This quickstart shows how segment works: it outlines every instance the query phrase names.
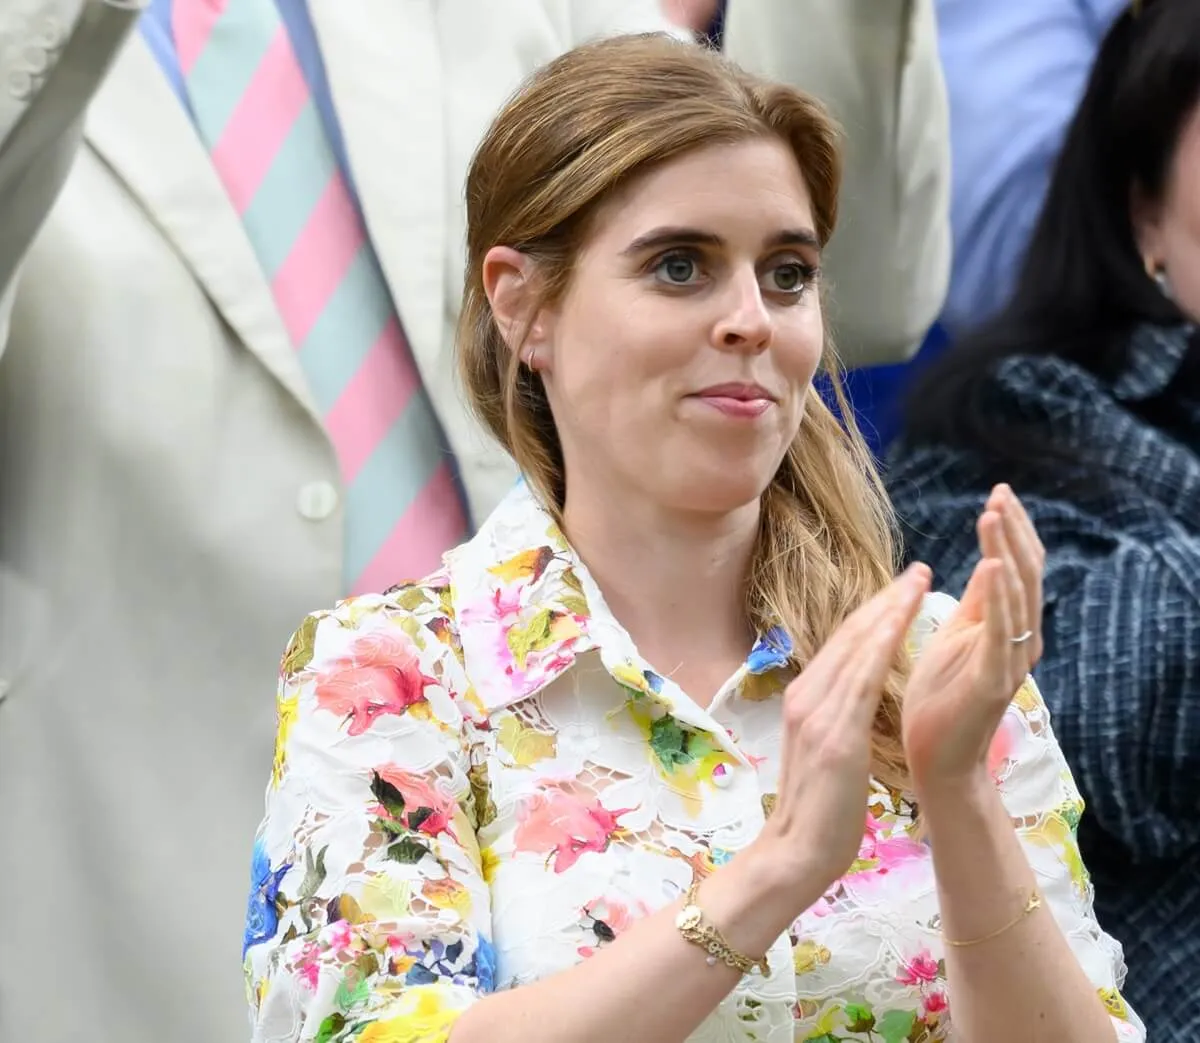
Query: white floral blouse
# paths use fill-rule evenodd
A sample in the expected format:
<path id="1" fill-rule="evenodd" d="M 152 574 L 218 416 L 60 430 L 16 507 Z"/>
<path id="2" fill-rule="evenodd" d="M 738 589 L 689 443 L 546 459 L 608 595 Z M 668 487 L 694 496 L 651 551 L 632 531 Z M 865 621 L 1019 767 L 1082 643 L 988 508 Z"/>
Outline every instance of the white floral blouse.
<path id="1" fill-rule="evenodd" d="M 779 763 L 779 716 L 787 636 L 767 632 L 706 710 L 644 661 L 555 525 L 522 484 L 502 504 L 472 541 L 449 554 L 443 571 L 423 582 L 346 602 L 306 619 L 283 659 L 278 702 L 279 732 L 264 821 L 257 839 L 244 952 L 256 1042 L 387 1043 L 446 1040 L 456 1016 L 486 993 L 531 982 L 588 958 L 642 916 L 671 902 L 751 842 L 771 810 Z M 868 802 L 860 854 L 847 873 L 770 948 L 770 977 L 747 976 L 696 1031 L 695 1040 L 932 1042 L 955 1039 L 938 925 L 938 906 L 929 850 L 911 836 L 911 805 L 905 795 L 876 786 Z M 994 775 L 1049 905 L 1110 1012 L 1121 1043 L 1145 1040 L 1144 1029 L 1117 992 L 1124 972 L 1119 948 L 1097 925 L 1074 834 L 1082 806 L 1031 681 L 1015 699 L 992 752 Z M 913 635 L 916 649 L 953 602 L 934 595 Z"/>

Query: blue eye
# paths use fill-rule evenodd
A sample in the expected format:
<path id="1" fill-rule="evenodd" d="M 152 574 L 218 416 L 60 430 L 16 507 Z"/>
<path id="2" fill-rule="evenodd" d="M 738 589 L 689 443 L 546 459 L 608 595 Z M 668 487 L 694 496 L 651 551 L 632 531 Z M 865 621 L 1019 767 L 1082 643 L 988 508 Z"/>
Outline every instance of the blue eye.
<path id="1" fill-rule="evenodd" d="M 816 279 L 818 272 L 814 266 L 798 261 L 787 261 L 770 268 L 769 275 L 770 283 L 767 289 L 772 292 L 780 293 L 795 297 L 800 296 Z"/>
<path id="2" fill-rule="evenodd" d="M 669 254 L 662 258 L 655 267 L 655 271 L 668 282 L 677 285 L 684 285 L 692 281 L 698 273 L 698 265 L 694 258 L 686 254 Z"/>

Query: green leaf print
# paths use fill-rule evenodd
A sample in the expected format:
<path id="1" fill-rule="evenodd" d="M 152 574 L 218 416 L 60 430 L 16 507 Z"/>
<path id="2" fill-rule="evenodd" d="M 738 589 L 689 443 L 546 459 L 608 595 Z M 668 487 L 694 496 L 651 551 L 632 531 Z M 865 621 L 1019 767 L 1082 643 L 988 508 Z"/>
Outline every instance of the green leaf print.
<path id="1" fill-rule="evenodd" d="M 425 855 L 430 854 L 429 848 L 410 836 L 398 840 L 390 845 L 387 852 L 388 858 L 401 864 L 410 865 L 418 863 Z"/>
<path id="2" fill-rule="evenodd" d="M 394 596 L 398 605 L 408 612 L 413 612 L 431 601 L 425 589 L 417 586 L 409 586 L 397 592 Z"/>
<path id="3" fill-rule="evenodd" d="M 344 1028 L 347 1020 L 340 1014 L 336 1013 L 327 1017 L 322 1023 L 315 1039 L 315 1043 L 330 1043 Z"/>
<path id="4" fill-rule="evenodd" d="M 854 1032 L 863 1033 L 872 1031 L 875 1026 L 875 1018 L 870 1006 L 854 1004 L 849 1004 L 843 1009 L 848 1022 L 848 1029 Z"/>
<path id="5" fill-rule="evenodd" d="M 508 630 L 506 641 L 519 669 L 524 669 L 530 653 L 544 648 L 549 644 L 553 619 L 550 609 L 544 608 L 536 613 L 525 626 L 514 625 Z"/>
<path id="6" fill-rule="evenodd" d="M 325 856 L 328 848 L 326 846 L 321 849 L 314 860 L 311 848 L 306 849 L 305 856 L 306 871 L 299 891 L 297 900 L 303 902 L 312 899 L 316 894 L 326 877 Z"/>
<path id="7" fill-rule="evenodd" d="M 336 992 L 334 1001 L 339 1010 L 347 1012 L 365 1003 L 370 998 L 370 990 L 366 978 L 359 976 L 353 985 L 344 980 L 340 983 Z"/>
<path id="8" fill-rule="evenodd" d="M 687 749 L 688 734 L 669 713 L 651 723 L 650 734 L 650 746 L 665 770 L 673 770 L 677 765 L 689 763 L 692 758 Z"/>
<path id="9" fill-rule="evenodd" d="M 314 655 L 315 639 L 318 621 L 315 616 L 310 615 L 304 621 L 299 629 L 294 635 L 285 653 L 282 666 L 282 671 L 285 677 L 290 678 L 308 667 Z"/>
<path id="10" fill-rule="evenodd" d="M 371 792 L 392 818 L 399 821 L 405 813 L 405 800 L 399 789 L 390 783 L 377 773 L 372 774 Z"/>
<path id="11" fill-rule="evenodd" d="M 410 829 L 419 830 L 421 825 L 434 813 L 434 808 L 418 807 L 409 812 L 408 823 Z"/>
<path id="12" fill-rule="evenodd" d="M 905 1043 L 916 1022 L 916 1012 L 893 1010 L 887 1013 L 877 1022 L 876 1030 L 885 1043 Z"/>

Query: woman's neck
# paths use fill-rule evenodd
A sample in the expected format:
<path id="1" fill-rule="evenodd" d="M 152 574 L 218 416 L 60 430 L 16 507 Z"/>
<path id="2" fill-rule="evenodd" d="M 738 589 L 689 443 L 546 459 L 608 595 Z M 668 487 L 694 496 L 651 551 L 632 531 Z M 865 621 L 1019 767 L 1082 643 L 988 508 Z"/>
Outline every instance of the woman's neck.
<path id="1" fill-rule="evenodd" d="M 728 514 L 671 511 L 628 497 L 594 497 L 578 493 L 569 496 L 563 512 L 565 533 L 598 584 L 613 615 L 630 634 L 645 659 L 657 669 L 674 677 L 703 704 L 747 654 L 754 636 L 745 616 L 744 591 L 758 525 L 759 508 L 757 502 Z"/>

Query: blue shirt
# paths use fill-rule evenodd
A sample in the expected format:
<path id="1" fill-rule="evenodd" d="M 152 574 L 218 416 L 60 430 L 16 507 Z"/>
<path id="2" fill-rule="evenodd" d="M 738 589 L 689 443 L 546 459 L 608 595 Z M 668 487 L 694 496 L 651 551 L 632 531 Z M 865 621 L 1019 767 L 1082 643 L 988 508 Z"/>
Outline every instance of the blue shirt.
<path id="1" fill-rule="evenodd" d="M 989 317 L 1005 302 L 1014 287 L 1017 270 L 1037 219 L 1066 130 L 1081 99 L 1101 39 L 1129 0 L 937 0 L 940 50 L 949 95 L 952 157 L 952 228 L 954 255 L 951 283 L 943 320 L 951 332 Z"/>
<path id="2" fill-rule="evenodd" d="M 306 0 L 274 0 L 291 40 L 292 46 L 316 107 L 322 119 L 328 140 L 351 192 L 358 200 L 339 121 L 334 106 L 325 68 L 309 12 Z M 139 22 L 142 35 L 183 105 L 191 113 L 171 27 L 172 0 L 152 0 Z"/>

